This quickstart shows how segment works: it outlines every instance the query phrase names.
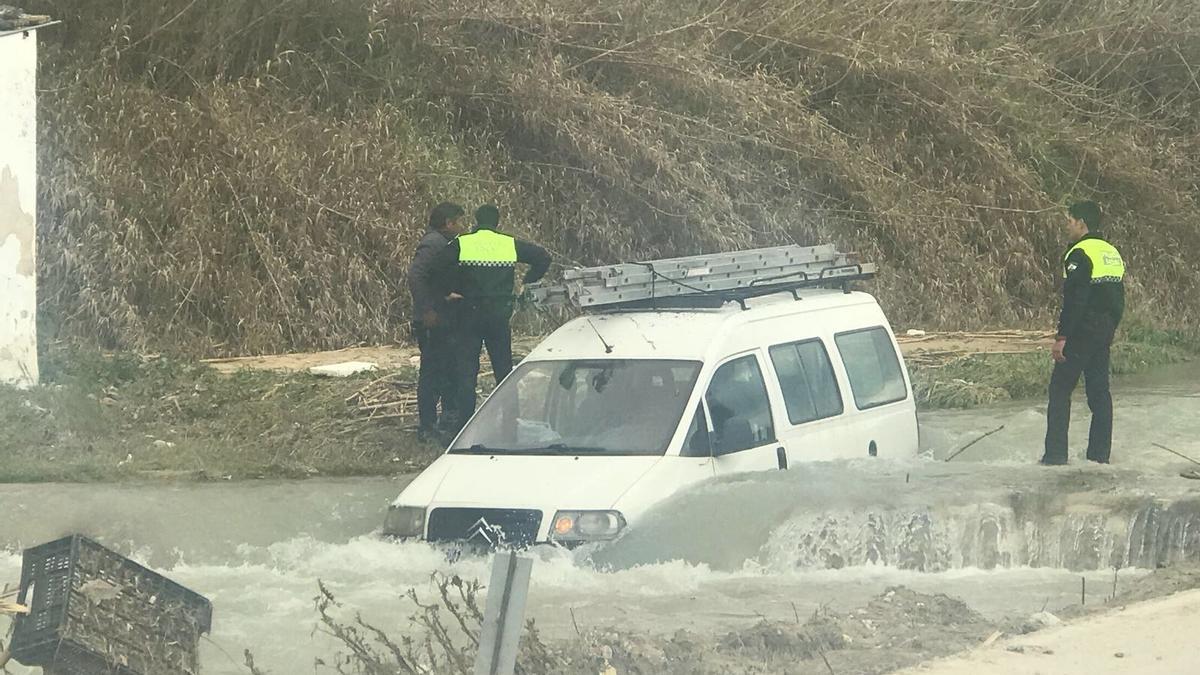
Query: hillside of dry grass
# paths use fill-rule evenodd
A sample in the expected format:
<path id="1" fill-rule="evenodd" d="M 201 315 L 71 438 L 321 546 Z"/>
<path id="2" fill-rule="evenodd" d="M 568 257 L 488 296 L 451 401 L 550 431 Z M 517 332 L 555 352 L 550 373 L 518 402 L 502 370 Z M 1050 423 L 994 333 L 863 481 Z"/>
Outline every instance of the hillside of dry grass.
<path id="1" fill-rule="evenodd" d="M 1095 198 L 1109 210 L 1111 237 L 1129 258 L 1132 309 L 1152 323 L 1196 326 L 1200 139 L 1200 15 L 1190 0 L 1002 0 L 996 3 L 955 0 L 681 0 L 677 2 L 561 0 L 180 0 L 136 4 L 114 0 L 41 0 L 26 7 L 66 22 L 45 32 L 41 81 L 41 298 L 45 334 L 113 347 L 216 353 L 272 352 L 391 340 L 407 323 L 404 269 L 429 207 L 440 199 L 501 204 L 511 229 L 547 244 L 562 264 L 593 263 L 795 242 L 834 241 L 884 264 L 874 289 L 899 325 L 962 328 L 1045 325 L 1053 312 L 1062 205 L 1076 198 Z"/>

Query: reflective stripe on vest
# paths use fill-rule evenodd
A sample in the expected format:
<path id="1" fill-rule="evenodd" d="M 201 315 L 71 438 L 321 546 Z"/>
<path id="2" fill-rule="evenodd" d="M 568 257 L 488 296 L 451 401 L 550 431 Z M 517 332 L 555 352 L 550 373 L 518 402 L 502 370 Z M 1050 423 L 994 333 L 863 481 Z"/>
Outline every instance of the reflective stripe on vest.
<path id="1" fill-rule="evenodd" d="M 468 266 L 515 266 L 518 260 L 515 238 L 489 230 L 479 230 L 473 233 L 460 236 L 458 240 L 460 249 L 459 254 L 459 263 Z"/>
<path id="2" fill-rule="evenodd" d="M 1096 238 L 1083 239 L 1069 250 L 1064 259 L 1064 279 L 1067 275 L 1066 260 L 1075 250 L 1082 250 L 1092 263 L 1091 284 L 1122 282 L 1125 272 L 1125 266 L 1117 249 L 1104 240 Z"/>

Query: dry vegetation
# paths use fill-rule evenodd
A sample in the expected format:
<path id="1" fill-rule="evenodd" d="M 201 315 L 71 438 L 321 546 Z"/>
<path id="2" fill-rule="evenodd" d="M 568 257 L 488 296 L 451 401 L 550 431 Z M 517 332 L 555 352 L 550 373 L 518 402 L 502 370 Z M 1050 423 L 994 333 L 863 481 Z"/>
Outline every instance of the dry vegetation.
<path id="1" fill-rule="evenodd" d="M 1200 288 L 1190 262 L 1200 250 L 1195 214 L 1200 162 L 1200 16 L 1191 0 L 958 0 L 683 0 L 676 2 L 561 0 L 166 0 L 158 3 L 46 0 L 27 7 L 67 21 L 43 35 L 48 44 L 42 70 L 42 297 L 47 333 L 118 347 L 247 353 L 387 341 L 405 324 L 404 268 L 429 206 L 442 198 L 502 204 L 513 229 L 547 243 L 563 263 L 611 261 L 757 245 L 832 240 L 885 263 L 877 289 L 899 324 L 962 328 L 1045 323 L 1053 306 L 1061 205 L 1076 197 L 1097 198 L 1110 210 L 1112 236 L 1131 261 L 1133 303 L 1188 326 L 1200 323 L 1193 299 Z"/>
<path id="2" fill-rule="evenodd" d="M 304 373 L 238 372 L 227 376 L 204 366 L 165 358 L 145 359 L 126 353 L 110 359 L 80 350 L 67 353 L 52 352 L 45 375 L 53 384 L 24 391 L 0 387 L 0 427 L 6 432 L 0 439 L 0 482 L 144 480 L 148 478 L 210 480 L 359 475 L 390 475 L 421 470 L 441 452 L 439 447 L 417 440 L 406 427 L 409 419 L 391 410 L 358 409 L 359 391 L 377 391 L 374 374 L 344 378 L 323 378 Z M 400 399 L 416 377 L 410 368 L 387 380 L 397 384 Z"/>
<path id="3" fill-rule="evenodd" d="M 767 620 L 723 634 L 698 634 L 681 629 L 670 635 L 650 635 L 613 628 L 584 627 L 569 639 L 542 637 L 531 620 L 520 641 L 517 675 L 620 673 L 635 675 L 744 675 L 770 673 L 802 675 L 879 675 L 976 647 L 995 634 L 1020 635 L 1042 629 L 1045 624 L 1020 616 L 994 623 L 959 600 L 943 594 L 924 594 L 901 586 L 888 588 L 861 607 L 836 609 L 824 606 L 810 616 L 795 615 L 795 621 Z M 476 582 L 435 574 L 429 585 L 436 591 L 430 599 L 411 590 L 403 600 L 410 613 L 407 621 L 373 624 L 337 600 L 327 585 L 321 584 L 316 603 L 321 631 L 335 638 L 340 648 L 314 665 L 314 673 L 345 675 L 465 675 L 472 672 L 482 614 L 481 586 Z M 1112 611 L 1127 605 L 1199 587 L 1200 571 L 1195 566 L 1175 565 L 1135 578 L 1101 601 L 1050 608 L 1057 616 L 1069 620 Z M 268 675 L 268 669 L 258 667 L 250 650 L 245 653 L 249 675 Z"/>
<path id="4" fill-rule="evenodd" d="M 716 635 L 695 634 L 682 629 L 669 636 L 649 635 L 617 629 L 581 628 L 571 640 L 545 639 L 529 619 L 519 645 L 516 675 L 622 673 L 633 675 L 740 675 L 778 673 L 823 675 L 828 672 L 876 675 L 975 646 L 996 628 L 993 624 L 958 600 L 945 595 L 921 594 L 901 586 L 887 589 L 864 607 L 842 613 L 824 608 L 809 617 L 795 616 L 795 622 L 763 620 L 755 625 Z M 338 601 L 327 585 L 321 584 L 316 604 L 321 631 L 335 638 L 340 649 L 315 663 L 314 672 L 342 675 L 468 675 L 473 672 L 483 614 L 479 583 L 435 574 L 430 585 L 436 589 L 435 597 L 425 600 L 411 589 L 403 601 L 412 612 L 405 625 L 374 624 Z M 268 675 L 247 649 L 244 660 L 250 675 Z"/>

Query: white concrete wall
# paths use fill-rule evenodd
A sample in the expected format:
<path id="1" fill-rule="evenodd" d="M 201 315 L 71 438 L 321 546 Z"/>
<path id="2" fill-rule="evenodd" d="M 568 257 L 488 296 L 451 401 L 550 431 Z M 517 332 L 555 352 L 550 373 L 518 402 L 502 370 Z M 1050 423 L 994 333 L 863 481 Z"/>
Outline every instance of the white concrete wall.
<path id="1" fill-rule="evenodd" d="M 36 217 L 36 32 L 12 34 L 0 37 L 0 384 L 27 386 L 37 383 L 35 227 Z"/>

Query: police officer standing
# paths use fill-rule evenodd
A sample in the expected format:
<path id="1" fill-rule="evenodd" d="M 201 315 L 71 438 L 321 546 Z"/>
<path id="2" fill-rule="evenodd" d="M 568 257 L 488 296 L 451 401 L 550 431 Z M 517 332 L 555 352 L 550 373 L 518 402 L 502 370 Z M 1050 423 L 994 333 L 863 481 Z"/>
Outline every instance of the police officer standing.
<path id="1" fill-rule="evenodd" d="M 453 350 L 451 317 L 448 304 L 448 290 L 434 272 L 434 260 L 447 245 L 465 230 L 463 222 L 464 210 L 458 204 L 443 202 L 435 207 L 430 215 L 427 231 L 415 250 L 408 274 L 408 281 L 412 302 L 412 330 L 421 354 L 417 393 L 419 421 L 419 435 L 434 439 L 439 431 L 438 407 L 440 401 L 443 418 L 453 418 L 452 409 L 455 402 L 454 389 L 457 383 L 454 371 L 456 355 Z"/>
<path id="2" fill-rule="evenodd" d="M 1086 457 L 1091 461 L 1108 464 L 1112 440 L 1113 412 L 1109 383 L 1110 350 L 1114 335 L 1124 312 L 1124 263 L 1117 249 L 1101 237 L 1101 209 L 1095 202 L 1085 201 L 1070 206 L 1067 220 L 1067 232 L 1074 240 L 1063 261 L 1064 274 L 1063 301 L 1056 341 L 1052 353 L 1055 364 L 1050 383 L 1045 450 L 1041 463 L 1047 465 L 1062 465 L 1068 462 L 1068 436 L 1071 396 L 1081 374 L 1084 378 L 1087 400 L 1092 416 Z"/>
<path id="3" fill-rule="evenodd" d="M 449 279 L 446 286 L 454 292 L 455 329 L 457 386 L 456 414 L 462 415 L 464 421 L 475 409 L 481 347 L 486 346 L 497 384 L 509 374 L 513 366 L 510 320 L 514 309 L 514 271 L 517 263 L 528 264 L 529 268 L 524 277 L 524 283 L 532 283 L 542 278 L 548 270 L 551 259 L 547 251 L 539 246 L 498 231 L 500 214 L 496 206 L 488 204 L 475 211 L 476 227 L 474 231 L 459 237 L 443 249 L 434 263 L 438 271 Z"/>

